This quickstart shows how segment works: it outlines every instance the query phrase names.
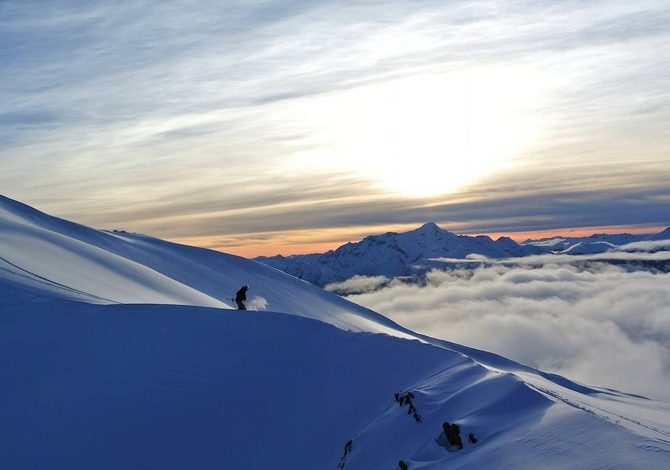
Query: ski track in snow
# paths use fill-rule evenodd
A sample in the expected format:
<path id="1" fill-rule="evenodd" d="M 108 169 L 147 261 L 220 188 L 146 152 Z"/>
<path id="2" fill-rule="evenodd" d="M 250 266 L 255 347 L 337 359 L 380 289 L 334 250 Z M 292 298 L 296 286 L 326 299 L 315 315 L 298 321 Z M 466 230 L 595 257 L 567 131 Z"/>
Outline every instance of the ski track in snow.
<path id="1" fill-rule="evenodd" d="M 31 272 L 13 263 L 0 255 L 0 260 L 17 269 L 22 272 L 17 272 L 7 268 L 0 267 L 0 269 L 13 275 L 36 281 L 44 284 L 48 286 L 52 286 L 61 289 L 96 300 L 108 303 L 120 303 L 113 300 L 91 294 L 65 285 L 54 281 L 47 278 Z"/>
<path id="2" fill-rule="evenodd" d="M 577 409 L 597 416 L 613 423 L 630 429 L 634 431 L 639 427 L 651 432 L 656 440 L 670 444 L 670 432 L 648 424 L 642 423 L 641 421 L 608 410 L 579 400 L 569 398 L 553 390 L 535 385 L 528 384 L 528 386 L 553 399 L 564 403 Z"/>

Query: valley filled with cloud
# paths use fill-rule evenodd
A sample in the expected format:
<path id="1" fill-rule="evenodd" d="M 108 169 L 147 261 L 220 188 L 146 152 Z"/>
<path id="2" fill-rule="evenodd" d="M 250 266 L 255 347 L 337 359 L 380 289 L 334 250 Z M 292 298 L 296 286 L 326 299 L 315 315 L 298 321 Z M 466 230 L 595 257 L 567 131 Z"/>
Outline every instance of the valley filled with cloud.
<path id="1" fill-rule="evenodd" d="M 373 309 L 418 332 L 498 353 L 512 359 L 592 385 L 618 389 L 664 400 L 670 400 L 670 274 L 667 270 L 670 252 L 631 253 L 630 249 L 642 247 L 638 245 L 612 253 L 587 256 L 544 255 L 512 260 L 488 261 L 473 269 L 432 270 L 419 284 L 400 279 L 366 278 L 360 276 L 340 284 L 327 286 L 330 291 L 349 292 L 348 299 Z"/>

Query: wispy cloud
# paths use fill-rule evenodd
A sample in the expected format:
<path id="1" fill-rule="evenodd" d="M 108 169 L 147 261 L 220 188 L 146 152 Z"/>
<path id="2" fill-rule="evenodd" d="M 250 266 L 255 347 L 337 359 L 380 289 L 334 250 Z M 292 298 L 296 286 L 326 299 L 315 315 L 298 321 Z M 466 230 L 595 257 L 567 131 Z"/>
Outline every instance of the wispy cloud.
<path id="1" fill-rule="evenodd" d="M 66 0 L 59 2 L 3 2 L 0 6 L 0 61 L 3 71 L 0 117 L 0 185 L 6 194 L 85 223 L 133 229 L 171 238 L 226 236 L 297 229 L 416 223 L 434 219 L 453 229 L 490 231 L 543 229 L 568 226 L 658 223 L 667 221 L 668 123 L 670 95 L 665 78 L 670 72 L 669 9 L 664 1 L 564 2 L 527 1 L 498 4 L 483 1 L 301 2 L 157 2 L 146 0 L 121 4 Z M 410 85 L 417 76 L 429 76 L 448 85 L 454 74 L 496 78 L 487 87 L 519 99 L 518 110 L 537 131 L 516 155 L 509 172 L 493 174 L 449 196 L 411 199 L 387 193 L 377 182 L 378 174 L 344 152 L 328 127 L 348 119 L 337 106 L 354 90 L 373 89 L 394 79 Z M 388 163 L 393 172 L 404 173 L 417 154 Z"/>
<path id="2" fill-rule="evenodd" d="M 342 282 L 332 283 L 324 287 L 326 290 L 343 294 L 360 294 L 374 291 L 389 283 L 392 280 L 384 276 L 364 276 L 358 275 Z"/>
<path id="3" fill-rule="evenodd" d="M 670 248 L 670 240 L 657 240 L 655 241 L 647 241 L 635 242 L 624 245 L 617 247 L 617 251 L 630 252 L 663 252 L 667 253 Z M 662 255 L 663 253 L 659 254 Z"/>

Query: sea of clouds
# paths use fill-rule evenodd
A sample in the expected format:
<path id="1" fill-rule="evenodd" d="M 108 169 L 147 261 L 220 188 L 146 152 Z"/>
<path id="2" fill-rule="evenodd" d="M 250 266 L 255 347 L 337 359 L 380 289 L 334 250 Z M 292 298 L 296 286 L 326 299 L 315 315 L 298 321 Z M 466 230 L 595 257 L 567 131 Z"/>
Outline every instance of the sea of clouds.
<path id="1" fill-rule="evenodd" d="M 635 254 L 625 248 L 615 253 L 576 257 L 549 255 L 499 261 L 490 260 L 475 269 L 434 270 L 426 274 L 424 282 L 412 283 L 399 279 L 357 277 L 327 288 L 341 292 L 349 292 L 348 299 L 384 314 L 415 331 L 497 353 L 520 362 L 563 375 L 577 381 L 670 401 L 670 274 L 651 262 L 670 264 L 670 250 Z M 637 256 L 641 264 L 634 263 Z"/>

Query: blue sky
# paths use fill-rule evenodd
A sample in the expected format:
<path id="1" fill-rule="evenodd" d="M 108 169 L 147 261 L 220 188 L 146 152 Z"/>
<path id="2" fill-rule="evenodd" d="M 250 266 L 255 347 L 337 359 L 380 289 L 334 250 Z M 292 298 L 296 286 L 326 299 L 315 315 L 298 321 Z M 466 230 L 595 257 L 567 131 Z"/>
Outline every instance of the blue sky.
<path id="1" fill-rule="evenodd" d="M 143 1 L 121 2 L 69 1 L 0 1 L 0 186 L 2 193 L 61 216 L 103 228 L 121 228 L 244 254 L 290 253 L 328 247 L 365 234 L 408 227 L 430 220 L 463 233 L 506 233 L 607 226 L 661 226 L 670 223 L 670 29 L 670 6 L 664 1 L 511 1 L 401 1 L 367 2 L 317 1 Z"/>

